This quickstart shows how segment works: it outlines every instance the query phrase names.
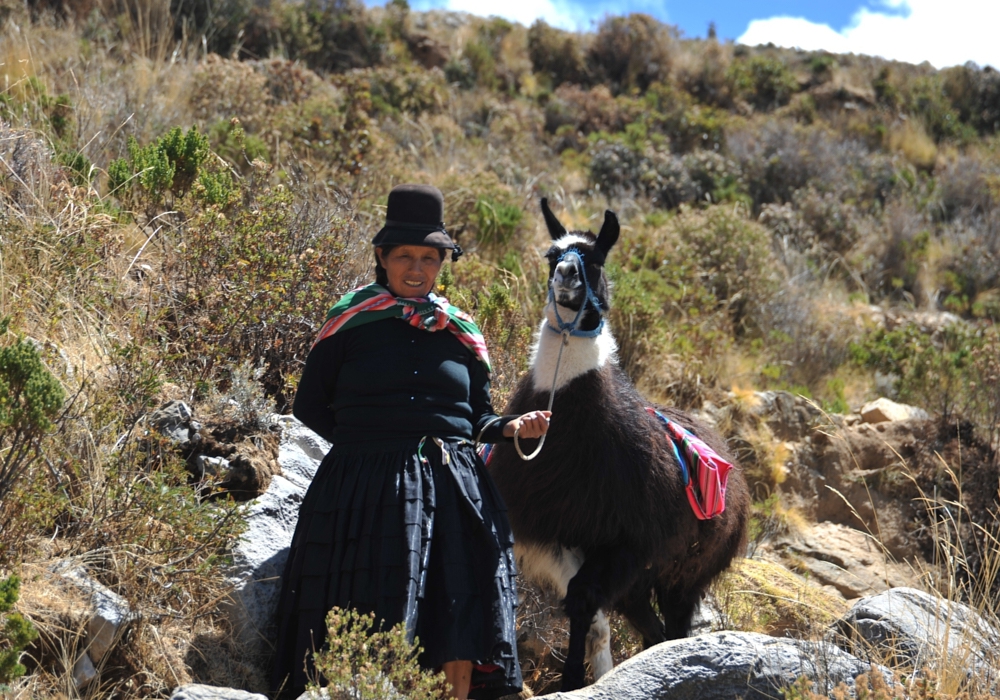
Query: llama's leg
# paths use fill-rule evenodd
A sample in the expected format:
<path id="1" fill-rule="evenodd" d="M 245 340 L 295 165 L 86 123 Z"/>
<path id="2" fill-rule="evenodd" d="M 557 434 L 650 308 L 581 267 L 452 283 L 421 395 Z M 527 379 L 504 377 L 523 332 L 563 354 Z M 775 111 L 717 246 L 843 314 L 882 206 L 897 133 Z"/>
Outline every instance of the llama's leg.
<path id="1" fill-rule="evenodd" d="M 678 586 L 666 589 L 657 586 L 657 599 L 664 622 L 664 632 L 667 640 L 685 638 L 690 632 L 693 615 L 702 594 L 702 590 L 685 590 Z"/>
<path id="2" fill-rule="evenodd" d="M 562 689 L 566 691 L 582 687 L 584 683 L 587 633 L 594 624 L 598 624 L 597 615 L 603 609 L 607 609 L 609 602 L 622 596 L 635 582 L 638 577 L 639 568 L 632 553 L 622 550 L 587 553 L 586 559 L 578 572 L 568 584 L 564 606 L 570 621 L 570 643 L 564 668 Z M 609 644 L 606 653 L 598 662 L 600 670 L 596 665 L 594 671 L 604 673 L 612 667 Z M 601 613 L 605 626 L 607 621 Z"/>
<path id="3" fill-rule="evenodd" d="M 585 679 L 585 663 L 587 635 L 598 611 L 604 603 L 604 597 L 600 587 L 600 579 L 598 567 L 591 560 L 587 560 L 569 583 L 564 605 L 570 624 L 569 646 L 563 672 L 562 691 L 570 691 L 584 686 Z"/>
<path id="4" fill-rule="evenodd" d="M 651 587 L 647 580 L 640 580 L 629 591 L 624 598 L 617 603 L 616 607 L 642 636 L 644 647 L 647 649 L 656 644 L 666 641 L 663 622 L 651 605 Z"/>
<path id="5" fill-rule="evenodd" d="M 603 610 L 598 610 L 592 623 L 586 639 L 586 661 L 590 663 L 595 680 L 600 678 L 611 670 L 614 665 L 610 649 L 610 628 L 606 614 Z"/>

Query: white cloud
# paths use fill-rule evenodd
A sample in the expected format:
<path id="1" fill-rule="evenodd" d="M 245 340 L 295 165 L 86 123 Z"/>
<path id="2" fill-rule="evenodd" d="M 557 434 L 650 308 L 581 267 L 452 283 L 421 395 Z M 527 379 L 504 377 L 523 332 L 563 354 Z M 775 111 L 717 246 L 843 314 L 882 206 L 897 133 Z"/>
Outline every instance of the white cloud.
<path id="1" fill-rule="evenodd" d="M 571 30 L 586 28 L 589 18 L 583 15 L 582 11 L 568 3 L 551 0 L 507 0 L 503 2 L 484 2 L 480 0 L 448 0 L 444 4 L 445 10 L 460 11 L 482 16 L 497 16 L 529 26 L 537 19 L 542 19 L 550 25 Z"/>
<path id="2" fill-rule="evenodd" d="M 466 12 L 480 16 L 498 16 L 530 27 L 538 18 L 553 26 L 573 31 L 591 30 L 608 14 L 619 15 L 627 10 L 618 0 L 587 0 L 583 2 L 576 0 L 444 0 L 440 2 L 429 2 L 425 0 L 417 0 L 411 3 L 416 9 L 428 9 L 432 6 L 454 11 Z M 662 16 L 662 0 L 629 0 L 627 12 L 645 12 Z"/>
<path id="3" fill-rule="evenodd" d="M 850 24 L 838 32 L 827 25 L 814 23 L 801 18 L 779 17 L 752 21 L 737 42 L 750 45 L 773 43 L 780 46 L 797 47 L 809 50 L 825 49 L 832 52 L 875 55 L 918 64 L 926 60 L 938 68 L 965 63 L 971 60 L 982 66 L 989 65 L 1000 68 L 1000 42 L 997 37 L 1000 20 L 1000 1 L 987 0 L 887 0 L 884 5 L 910 10 L 906 15 L 889 14 L 862 8 L 853 16 Z"/>

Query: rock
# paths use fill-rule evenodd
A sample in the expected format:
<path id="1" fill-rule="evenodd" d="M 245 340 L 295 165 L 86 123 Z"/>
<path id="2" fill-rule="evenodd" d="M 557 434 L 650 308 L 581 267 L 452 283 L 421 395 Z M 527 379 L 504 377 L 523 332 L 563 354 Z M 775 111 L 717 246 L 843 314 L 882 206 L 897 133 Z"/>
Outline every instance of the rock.
<path id="1" fill-rule="evenodd" d="M 768 555 L 817 584 L 832 587 L 848 600 L 878 593 L 892 587 L 913 585 L 916 581 L 910 568 L 894 562 L 870 536 L 854 528 L 825 521 L 802 531 L 783 534 L 767 545 Z"/>
<path id="2" fill-rule="evenodd" d="M 1000 631 L 992 626 L 975 610 L 963 604 L 947 601 L 912 588 L 894 588 L 881 594 L 860 600 L 836 626 L 841 647 L 853 653 L 871 655 L 872 647 L 889 660 L 917 669 L 932 668 L 939 676 L 958 670 L 965 679 L 989 674 L 995 680 L 1000 661 Z"/>
<path id="3" fill-rule="evenodd" d="M 199 454 L 194 457 L 195 477 L 199 482 L 207 478 L 215 480 L 220 479 L 229 471 L 230 461 L 222 457 L 215 457 Z"/>
<path id="4" fill-rule="evenodd" d="M 811 401 L 785 391 L 755 392 L 756 404 L 753 409 L 754 413 L 762 417 L 777 439 L 784 441 L 790 440 L 795 441 L 803 440 L 812 434 L 816 426 L 826 422 L 821 411 Z"/>
<path id="5" fill-rule="evenodd" d="M 63 561 L 52 570 L 69 581 L 89 598 L 91 609 L 86 626 L 87 630 L 87 650 L 90 657 L 100 660 L 113 648 L 121 633 L 123 627 L 132 619 L 133 615 L 127 602 L 123 598 L 91 578 L 83 567 L 71 561 Z"/>
<path id="6" fill-rule="evenodd" d="M 882 397 L 863 406 L 860 413 L 863 421 L 870 424 L 895 421 L 902 421 L 914 419 L 921 420 L 926 420 L 930 417 L 926 411 L 920 408 L 894 402 L 889 399 Z"/>
<path id="7" fill-rule="evenodd" d="M 169 402 L 149 415 L 148 422 L 159 432 L 173 442 L 182 447 L 187 445 L 191 442 L 197 442 L 200 438 L 198 431 L 199 425 L 193 422 L 193 411 L 185 402 L 176 400 Z"/>
<path id="8" fill-rule="evenodd" d="M 591 686 L 569 693 L 559 693 L 543 696 L 552 700 L 580 700 L 584 698 L 595 700 L 667 700 L 729 700 L 738 697 L 748 700 L 772 700 L 803 675 L 813 682 L 815 691 L 825 695 L 841 681 L 853 689 L 855 677 L 871 670 L 872 666 L 830 643 L 778 638 L 756 633 L 717 632 L 701 636 L 671 641 L 655 646 L 624 662 Z"/>
<path id="9" fill-rule="evenodd" d="M 83 653 L 76 661 L 73 668 L 73 679 L 74 683 L 78 689 L 82 689 L 89 685 L 97 675 L 97 671 L 91 659 L 87 653 Z"/>
<path id="10" fill-rule="evenodd" d="M 247 529 L 233 551 L 233 564 L 228 577 L 234 588 L 227 609 L 232 625 L 241 641 L 262 655 L 267 655 L 266 640 L 273 638 L 270 632 L 280 592 L 281 579 L 298 516 L 298 511 L 306 490 L 330 445 L 291 416 L 280 416 L 275 418 L 282 432 L 278 458 L 283 474 L 272 478 L 268 490 L 253 502 L 247 515 Z"/>
<path id="11" fill-rule="evenodd" d="M 793 507 L 808 519 L 817 522 L 826 521 L 873 533 L 897 561 L 922 559 L 923 550 L 915 525 L 920 521 L 921 502 L 916 488 L 906 475 L 915 462 L 932 453 L 933 443 L 929 438 L 937 433 L 936 425 L 926 421 L 897 421 L 875 424 L 862 423 L 852 427 L 815 431 L 809 442 L 798 443 L 781 489 L 786 506 Z"/>
<path id="12" fill-rule="evenodd" d="M 175 688 L 169 700 L 268 700 L 265 695 L 235 689 L 196 684 L 188 684 Z"/>

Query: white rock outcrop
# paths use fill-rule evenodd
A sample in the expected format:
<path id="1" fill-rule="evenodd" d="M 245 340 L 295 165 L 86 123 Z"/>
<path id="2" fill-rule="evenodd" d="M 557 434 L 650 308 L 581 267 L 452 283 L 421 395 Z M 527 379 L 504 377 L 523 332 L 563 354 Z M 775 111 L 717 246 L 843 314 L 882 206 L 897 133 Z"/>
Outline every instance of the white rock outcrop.
<path id="1" fill-rule="evenodd" d="M 659 644 L 624 662 L 591 686 L 568 693 L 556 693 L 539 697 L 562 700 L 729 700 L 739 697 L 748 700 L 772 700 L 803 675 L 811 681 L 814 691 L 826 695 L 842 681 L 853 689 L 855 676 L 871 670 L 871 665 L 831 644 L 773 637 L 757 633 L 718 632 Z"/>
<path id="2" fill-rule="evenodd" d="M 175 688 L 169 700 L 268 700 L 265 695 L 229 688 L 217 687 L 199 684 L 188 684 Z"/>
<path id="3" fill-rule="evenodd" d="M 835 625 L 844 641 L 841 646 L 856 653 L 864 653 L 874 648 L 897 663 L 917 669 L 929 668 L 939 673 L 957 671 L 966 677 L 976 677 L 997 683 L 997 670 L 1000 666 L 1000 631 L 993 627 L 974 609 L 966 605 L 941 599 L 913 588 L 894 588 L 880 594 L 862 599 Z"/>
<path id="4" fill-rule="evenodd" d="M 271 629 L 280 591 L 281 578 L 304 495 L 330 445 L 292 416 L 272 416 L 282 431 L 278 459 L 283 473 L 274 476 L 267 491 L 251 503 L 247 517 L 248 528 L 235 548 L 229 578 L 233 586 L 233 593 L 227 607 L 231 622 L 241 641 L 264 656 L 268 653 L 267 640 L 272 638 Z"/>
<path id="5" fill-rule="evenodd" d="M 914 419 L 925 420 L 929 418 L 927 411 L 918 407 L 897 403 L 885 397 L 882 397 L 864 405 L 860 412 L 863 422 L 871 424 L 885 422 L 909 420 Z"/>

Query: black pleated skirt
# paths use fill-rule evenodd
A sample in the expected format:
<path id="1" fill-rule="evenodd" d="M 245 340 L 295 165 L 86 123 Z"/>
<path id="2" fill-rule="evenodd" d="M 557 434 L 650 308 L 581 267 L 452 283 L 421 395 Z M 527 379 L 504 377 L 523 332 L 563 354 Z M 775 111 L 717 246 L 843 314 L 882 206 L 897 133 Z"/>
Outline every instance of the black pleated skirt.
<path id="1" fill-rule="evenodd" d="M 299 694 L 311 672 L 312 651 L 324 646 L 326 613 L 335 606 L 374 614 L 386 630 L 404 620 L 411 640 L 416 636 L 423 651 L 418 660 L 424 668 L 436 668 L 451 660 L 472 660 L 475 664 L 470 698 L 493 698 L 520 691 L 522 683 L 516 654 L 515 621 L 516 596 L 512 538 L 503 501 L 470 442 L 427 438 L 422 443 L 412 439 L 335 445 L 324 459 L 303 501 L 284 574 L 277 615 L 276 661 L 271 684 Z"/>

